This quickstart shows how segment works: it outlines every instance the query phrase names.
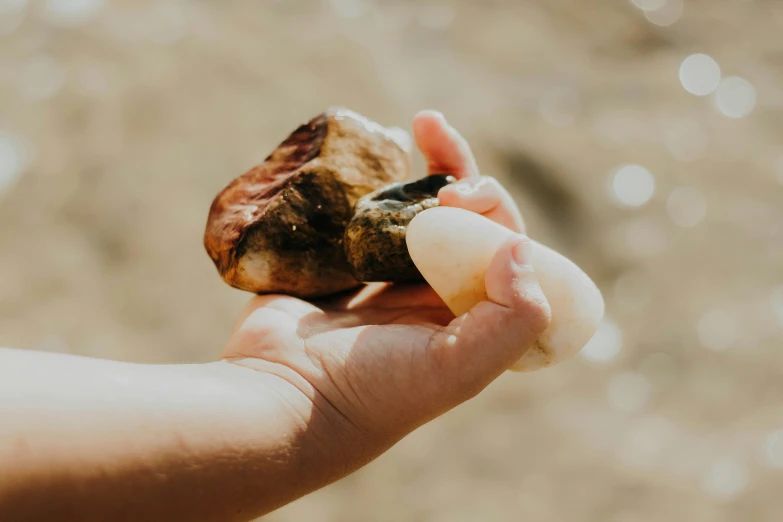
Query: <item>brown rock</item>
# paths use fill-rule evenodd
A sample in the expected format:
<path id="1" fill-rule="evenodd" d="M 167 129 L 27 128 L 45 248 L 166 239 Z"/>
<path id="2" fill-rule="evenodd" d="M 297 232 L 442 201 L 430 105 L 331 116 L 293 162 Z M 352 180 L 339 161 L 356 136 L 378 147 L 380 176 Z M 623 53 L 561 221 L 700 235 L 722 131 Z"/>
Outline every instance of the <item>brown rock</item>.
<path id="1" fill-rule="evenodd" d="M 405 239 L 407 225 L 415 215 L 424 210 L 438 205 L 437 194 L 442 187 L 454 181 L 454 177 L 445 175 L 432 175 L 410 183 L 396 183 L 381 189 L 362 198 L 357 204 L 354 216 L 346 227 L 344 245 L 346 257 L 356 279 L 365 282 L 408 282 L 424 280 L 409 255 Z"/>
<path id="2" fill-rule="evenodd" d="M 353 215 L 353 208 L 359 198 L 385 185 L 406 179 L 409 175 L 409 160 L 403 144 L 399 143 L 387 129 L 349 110 L 333 109 L 300 126 L 261 164 L 235 180 L 218 195 L 211 206 L 204 239 L 206 249 L 224 280 L 234 287 L 257 293 L 283 293 L 306 298 L 326 295 L 353 288 L 359 284 L 348 266 L 342 244 L 345 227 Z"/>

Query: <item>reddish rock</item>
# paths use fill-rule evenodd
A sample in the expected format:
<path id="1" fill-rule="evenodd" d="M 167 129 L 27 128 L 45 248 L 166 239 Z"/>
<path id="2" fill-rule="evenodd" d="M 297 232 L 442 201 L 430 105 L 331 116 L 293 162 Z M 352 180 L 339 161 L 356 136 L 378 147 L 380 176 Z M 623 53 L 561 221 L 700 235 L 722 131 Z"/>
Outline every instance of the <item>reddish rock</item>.
<path id="1" fill-rule="evenodd" d="M 261 164 L 233 181 L 216 198 L 211 206 L 204 239 L 206 249 L 224 280 L 234 287 L 257 293 L 282 293 L 307 298 L 331 294 L 359 286 L 346 259 L 342 243 L 346 225 L 352 217 L 355 204 L 362 196 L 391 183 L 405 180 L 409 175 L 409 159 L 404 147 L 387 129 L 349 110 L 334 109 L 316 117 L 296 130 Z"/>

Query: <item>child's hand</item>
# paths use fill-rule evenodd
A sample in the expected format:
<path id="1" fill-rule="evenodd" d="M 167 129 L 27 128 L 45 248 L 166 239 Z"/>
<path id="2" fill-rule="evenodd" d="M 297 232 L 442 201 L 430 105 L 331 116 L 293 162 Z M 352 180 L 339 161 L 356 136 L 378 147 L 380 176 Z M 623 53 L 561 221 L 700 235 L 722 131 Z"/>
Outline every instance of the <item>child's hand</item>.
<path id="1" fill-rule="evenodd" d="M 523 219 L 508 192 L 494 178 L 480 176 L 472 153 L 465 139 L 438 112 L 424 111 L 414 119 L 415 141 L 427 159 L 429 174 L 451 174 L 459 179 L 439 192 L 440 204 L 475 211 L 520 233 L 498 250 L 487 274 L 486 285 L 491 302 L 482 302 L 462 317 L 454 318 L 438 296 L 426 284 L 410 285 L 373 284 L 352 295 L 312 303 L 281 295 L 256 296 L 248 305 L 222 355 L 224 359 L 262 372 L 274 385 L 276 394 L 286 403 L 299 429 L 324 451 L 336 456 L 333 469 L 324 471 L 332 480 L 371 460 L 413 429 L 477 394 L 522 355 L 549 323 L 550 310 L 530 264 L 530 243 L 524 235 Z"/>

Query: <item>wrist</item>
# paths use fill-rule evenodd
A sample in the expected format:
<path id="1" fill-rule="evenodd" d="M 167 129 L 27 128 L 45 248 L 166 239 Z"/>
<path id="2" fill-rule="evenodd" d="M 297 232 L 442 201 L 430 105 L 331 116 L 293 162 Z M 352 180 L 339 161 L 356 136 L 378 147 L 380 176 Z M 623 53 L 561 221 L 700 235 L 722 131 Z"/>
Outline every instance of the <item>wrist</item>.
<path id="1" fill-rule="evenodd" d="M 283 432 L 290 434 L 291 439 L 285 448 L 281 448 L 294 484 L 300 489 L 294 498 L 318 489 L 351 473 L 374 459 L 395 443 L 399 439 L 383 437 L 361 426 L 347 416 L 306 378 L 286 365 L 253 358 L 237 357 L 219 361 L 234 368 L 239 372 L 253 372 L 260 389 L 255 392 L 264 394 L 279 405 L 286 414 L 274 419 L 281 424 L 278 428 Z M 263 417 L 258 420 L 268 427 L 269 417 Z"/>

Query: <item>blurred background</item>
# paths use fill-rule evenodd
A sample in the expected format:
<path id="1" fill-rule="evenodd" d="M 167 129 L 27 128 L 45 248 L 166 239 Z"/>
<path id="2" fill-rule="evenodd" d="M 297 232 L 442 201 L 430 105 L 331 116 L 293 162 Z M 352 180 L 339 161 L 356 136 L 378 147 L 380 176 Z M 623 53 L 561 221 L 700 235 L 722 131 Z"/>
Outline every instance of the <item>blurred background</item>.
<path id="1" fill-rule="evenodd" d="M 484 173 L 498 176 L 513 192 L 527 218 L 531 235 L 569 255 L 600 284 L 609 306 L 606 321 L 589 346 L 575 359 L 532 375 L 506 374 L 476 399 L 415 432 L 366 469 L 266 517 L 270 521 L 564 521 L 639 522 L 668 520 L 773 522 L 783 517 L 783 84 L 783 2 L 776 0 L 410 0 L 190 0 L 0 0 L 0 345 L 151 363 L 210 361 L 216 356 L 247 296 L 223 284 L 201 245 L 210 200 L 233 178 L 258 163 L 297 125 L 331 105 L 344 105 L 382 123 L 407 128 L 417 109 L 438 108 L 470 139 Z M 423 161 L 415 157 L 416 176 L 423 174 Z"/>

